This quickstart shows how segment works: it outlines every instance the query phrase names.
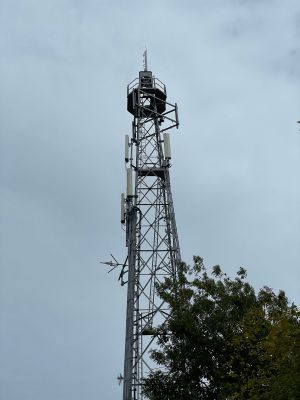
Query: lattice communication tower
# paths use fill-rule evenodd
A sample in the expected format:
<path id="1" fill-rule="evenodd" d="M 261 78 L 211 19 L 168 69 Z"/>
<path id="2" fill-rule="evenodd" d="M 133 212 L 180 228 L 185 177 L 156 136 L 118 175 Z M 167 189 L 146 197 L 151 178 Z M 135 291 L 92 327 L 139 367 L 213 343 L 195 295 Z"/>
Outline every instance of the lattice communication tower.
<path id="1" fill-rule="evenodd" d="M 155 366 L 149 355 L 149 350 L 155 348 L 156 337 L 155 328 L 166 320 L 170 313 L 168 306 L 157 295 L 155 287 L 156 283 L 163 282 L 165 278 L 176 279 L 178 264 L 181 260 L 169 174 L 171 155 L 169 130 L 179 126 L 177 104 L 167 102 L 166 86 L 147 69 L 147 53 L 144 52 L 144 70 L 139 72 L 139 77 L 133 80 L 127 87 L 127 110 L 133 115 L 132 128 L 132 135 L 125 135 L 125 157 L 127 180 L 127 191 L 121 195 L 121 223 L 125 226 L 128 254 L 120 275 L 121 283 L 127 285 L 127 302 L 125 352 L 123 386 L 123 400 L 143 400 L 142 387 L 143 380 Z"/>

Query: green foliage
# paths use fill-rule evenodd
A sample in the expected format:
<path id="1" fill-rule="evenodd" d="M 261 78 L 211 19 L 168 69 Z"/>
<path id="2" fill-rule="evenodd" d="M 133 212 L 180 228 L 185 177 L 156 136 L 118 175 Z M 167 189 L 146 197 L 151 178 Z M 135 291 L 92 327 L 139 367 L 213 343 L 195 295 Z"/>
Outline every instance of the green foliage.
<path id="1" fill-rule="evenodd" d="M 241 267 L 234 279 L 230 279 L 218 266 L 213 267 L 211 277 L 204 266 L 202 258 L 194 256 L 194 266 L 190 267 L 182 263 L 179 269 L 178 279 L 175 284 L 169 279 L 156 287 L 161 297 L 170 305 L 171 315 L 167 322 L 159 328 L 157 336 L 159 347 L 152 352 L 152 357 L 160 367 L 145 380 L 144 392 L 150 400 L 261 400 L 265 399 L 280 400 L 293 400 L 300 399 L 300 312 L 294 304 L 290 305 L 284 292 L 280 291 L 277 296 L 270 288 L 265 287 L 256 294 L 252 286 L 246 282 L 246 270 Z"/>

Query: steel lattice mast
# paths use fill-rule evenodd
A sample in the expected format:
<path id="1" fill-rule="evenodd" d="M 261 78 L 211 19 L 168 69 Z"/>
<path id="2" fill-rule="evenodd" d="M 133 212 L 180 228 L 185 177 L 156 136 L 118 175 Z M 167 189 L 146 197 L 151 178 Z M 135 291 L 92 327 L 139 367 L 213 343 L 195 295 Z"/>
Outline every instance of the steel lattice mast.
<path id="1" fill-rule="evenodd" d="M 127 193 L 121 195 L 121 222 L 126 225 L 126 245 L 128 249 L 127 263 L 120 275 L 123 283 L 125 273 L 127 273 L 127 306 L 124 375 L 123 400 L 138 400 L 143 399 L 141 388 L 142 381 L 154 367 L 149 355 L 149 350 L 155 346 L 155 328 L 168 318 L 169 310 L 167 306 L 158 296 L 155 289 L 156 283 L 163 282 L 166 277 L 176 280 L 177 266 L 181 259 L 170 182 L 169 172 L 171 155 L 169 135 L 166 131 L 179 125 L 178 119 L 177 106 L 166 102 L 167 97 L 165 85 L 153 76 L 152 72 L 147 70 L 147 53 L 144 52 L 144 70 L 139 72 L 139 77 L 129 84 L 127 90 L 127 109 L 133 116 L 131 139 L 127 134 L 125 140 L 125 161 L 127 165 Z"/>

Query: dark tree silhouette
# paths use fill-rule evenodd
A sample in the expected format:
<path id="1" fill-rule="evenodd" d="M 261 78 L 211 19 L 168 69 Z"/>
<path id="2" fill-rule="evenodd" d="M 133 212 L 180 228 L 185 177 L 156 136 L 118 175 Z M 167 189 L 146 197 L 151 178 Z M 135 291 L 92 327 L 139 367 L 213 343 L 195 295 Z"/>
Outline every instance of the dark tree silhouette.
<path id="1" fill-rule="evenodd" d="M 180 267 L 178 280 L 175 285 L 170 278 L 156 287 L 160 295 L 171 307 L 171 318 L 156 331 L 159 349 L 152 352 L 152 358 L 161 366 L 144 381 L 144 393 L 152 400 L 241 400 L 245 399 L 260 400 L 300 400 L 300 311 L 294 304 L 290 304 L 284 292 L 280 291 L 277 295 L 270 288 L 265 287 L 256 294 L 254 289 L 246 280 L 246 270 L 241 267 L 234 279 L 229 278 L 218 266 L 213 267 L 211 275 L 207 271 L 200 257 L 194 257 L 194 266 L 190 267 L 183 263 Z"/>

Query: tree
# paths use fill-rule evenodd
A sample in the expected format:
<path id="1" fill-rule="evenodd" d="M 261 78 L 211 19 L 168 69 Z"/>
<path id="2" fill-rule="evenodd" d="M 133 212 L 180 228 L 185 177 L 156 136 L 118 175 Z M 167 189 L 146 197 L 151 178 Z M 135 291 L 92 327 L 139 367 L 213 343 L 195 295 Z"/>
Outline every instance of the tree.
<path id="1" fill-rule="evenodd" d="M 241 400 L 245 399 L 258 400 L 268 399 L 277 400 L 293 400 L 300 399 L 300 312 L 294 304 L 290 304 L 284 292 L 280 291 L 277 296 L 270 288 L 265 287 L 256 294 L 254 289 L 246 280 L 246 270 L 241 267 L 233 280 L 222 272 L 220 266 L 215 266 L 209 275 L 200 257 L 194 257 L 194 266 L 190 267 L 182 263 L 179 269 L 178 279 L 175 285 L 170 278 L 156 287 L 162 299 L 169 304 L 171 311 L 170 317 L 157 331 L 158 349 L 152 351 L 152 357 L 160 367 L 146 379 L 143 386 L 145 395 L 152 400 Z"/>

